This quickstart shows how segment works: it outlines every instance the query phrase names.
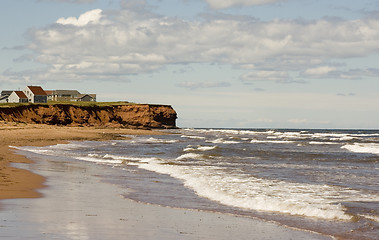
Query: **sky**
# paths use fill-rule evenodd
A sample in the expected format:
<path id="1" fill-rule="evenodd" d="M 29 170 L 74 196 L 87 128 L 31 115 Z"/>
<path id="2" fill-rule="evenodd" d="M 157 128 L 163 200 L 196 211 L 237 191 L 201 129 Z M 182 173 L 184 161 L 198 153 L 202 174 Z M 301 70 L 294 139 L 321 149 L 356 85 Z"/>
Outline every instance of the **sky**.
<path id="1" fill-rule="evenodd" d="M 332 128 L 379 129 L 379 1 L 366 0 L 148 0 L 0 0 L 0 90 L 21 90 L 27 85 L 41 85 L 45 90 L 60 89 L 75 89 L 83 93 L 97 93 L 97 101 L 127 101 L 139 103 L 171 104 L 178 114 L 177 126 L 181 127 L 226 128 Z"/>

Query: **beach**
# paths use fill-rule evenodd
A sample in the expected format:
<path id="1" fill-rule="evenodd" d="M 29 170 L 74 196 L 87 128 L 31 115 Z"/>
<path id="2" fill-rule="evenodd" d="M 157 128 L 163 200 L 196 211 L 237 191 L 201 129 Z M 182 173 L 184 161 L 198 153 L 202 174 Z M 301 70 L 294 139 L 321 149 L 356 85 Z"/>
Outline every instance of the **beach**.
<path id="1" fill-rule="evenodd" d="M 154 132 L 145 130 L 119 129 L 115 129 L 109 128 L 103 129 L 87 127 L 63 127 L 47 125 L 14 123 L 10 123 L 0 122 L 0 178 L 1 182 L 0 187 L 0 199 L 15 198 L 32 198 L 41 197 L 41 194 L 34 190 L 44 187 L 44 183 L 45 179 L 43 177 L 25 170 L 11 167 L 9 163 L 32 163 L 33 161 L 22 156 L 14 154 L 9 148 L 9 146 L 42 146 L 63 143 L 74 140 L 103 140 L 118 139 L 121 134 L 154 134 Z"/>
<path id="2" fill-rule="evenodd" d="M 0 128 L 1 148 L 0 147 L 1 167 L 0 173 L 1 179 L 0 200 L 0 237 L 10 239 L 168 239 L 325 239 L 331 238 L 310 232 L 285 227 L 273 222 L 263 221 L 258 219 L 227 214 L 181 208 L 167 207 L 135 201 L 124 198 L 132 190 L 104 180 L 101 176 L 106 176 L 114 173 L 114 169 L 100 164 L 88 164 L 82 161 L 70 161 L 53 159 L 49 160 L 31 154 L 26 158 L 13 148 L 8 146 L 43 146 L 69 142 L 73 140 L 77 141 L 94 140 L 108 140 L 125 138 L 129 135 L 135 135 L 146 134 L 150 135 L 163 133 L 144 130 L 83 128 L 74 128 L 40 125 L 7 124 L 3 123 Z"/>

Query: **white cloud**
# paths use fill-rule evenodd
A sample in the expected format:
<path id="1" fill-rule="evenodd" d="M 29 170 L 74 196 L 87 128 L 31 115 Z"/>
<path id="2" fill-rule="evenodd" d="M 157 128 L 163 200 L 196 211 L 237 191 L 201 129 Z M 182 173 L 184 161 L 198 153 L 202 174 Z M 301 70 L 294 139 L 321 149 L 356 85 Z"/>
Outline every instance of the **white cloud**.
<path id="1" fill-rule="evenodd" d="M 84 13 L 78 17 L 60 18 L 56 23 L 43 28 L 31 29 L 28 33 L 29 42 L 25 47 L 33 52 L 35 62 L 44 64 L 49 68 L 43 75 L 39 74 L 32 77 L 38 78 L 43 76 L 49 79 L 117 79 L 129 74 L 144 73 L 155 71 L 169 64 L 214 63 L 231 65 L 253 70 L 240 78 L 247 83 L 258 79 L 282 82 L 293 82 L 288 71 L 307 77 L 329 75 L 339 71 L 325 65 L 332 59 L 339 60 L 354 57 L 362 57 L 379 53 L 379 19 L 346 20 L 324 19 L 313 21 L 280 20 L 262 21 L 247 19 L 222 18 L 222 16 L 204 21 L 188 21 L 176 18 L 155 15 L 140 6 L 130 9 L 126 8 L 116 11 L 108 12 L 97 9 Z M 341 72 L 340 78 L 348 78 L 352 72 Z M 366 74 L 376 74 L 375 70 Z M 353 71 L 358 73 L 359 69 Z"/>
<path id="2" fill-rule="evenodd" d="M 339 70 L 335 67 L 325 66 L 322 66 L 318 67 L 306 69 L 303 73 L 302 71 L 301 75 L 302 77 L 311 78 L 324 78 L 345 79 L 358 79 L 370 77 L 371 78 L 375 77 L 379 77 L 379 69 L 370 68 L 366 69 L 357 69 L 343 70 Z"/>
<path id="3" fill-rule="evenodd" d="M 188 81 L 180 83 L 179 82 L 178 87 L 179 87 L 191 89 L 206 88 L 212 88 L 229 87 L 230 85 L 230 83 L 224 82 L 195 82 Z"/>
<path id="4" fill-rule="evenodd" d="M 92 3 L 96 1 L 97 0 L 40 0 L 38 1 L 47 2 L 55 2 L 70 3 Z"/>
<path id="5" fill-rule="evenodd" d="M 312 68 L 305 70 L 304 74 L 305 76 L 314 77 L 318 77 L 326 75 L 330 74 L 329 73 L 337 70 L 336 67 L 324 66 L 319 66 L 321 67 Z"/>
<path id="6" fill-rule="evenodd" d="M 250 72 L 241 76 L 241 79 L 242 81 L 247 83 L 257 81 L 264 81 L 262 80 L 268 81 L 285 82 L 289 82 L 292 80 L 287 72 L 279 71 L 257 71 L 255 72 Z"/>
<path id="7" fill-rule="evenodd" d="M 236 6 L 248 6 L 261 5 L 284 1 L 282 0 L 206 0 L 210 7 L 217 9 L 228 8 Z"/>
<path id="8" fill-rule="evenodd" d="M 64 25 L 84 26 L 90 23 L 95 24 L 99 23 L 100 20 L 102 16 L 102 10 L 100 9 L 95 9 L 84 13 L 79 16 L 79 18 L 74 17 L 64 18 L 59 18 L 56 22 L 56 23 Z"/>

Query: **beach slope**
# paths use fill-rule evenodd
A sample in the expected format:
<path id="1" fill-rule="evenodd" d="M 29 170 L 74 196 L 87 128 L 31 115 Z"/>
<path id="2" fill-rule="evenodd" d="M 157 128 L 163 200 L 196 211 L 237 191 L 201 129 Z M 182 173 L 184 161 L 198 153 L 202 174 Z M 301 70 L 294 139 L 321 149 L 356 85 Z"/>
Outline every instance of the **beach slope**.
<path id="1" fill-rule="evenodd" d="M 22 169 L 12 167 L 11 163 L 32 163 L 32 161 L 20 155 L 14 154 L 12 149 L 8 146 L 42 146 L 63 143 L 74 140 L 108 140 L 120 138 L 120 135 L 139 134 L 154 134 L 154 132 L 147 130 L 119 129 L 115 128 L 71 127 L 36 124 L 30 124 L 8 123 L 0 122 L 0 199 L 15 198 L 32 198 L 41 197 L 41 194 L 35 190 L 43 187 L 45 179 L 41 176 Z"/>

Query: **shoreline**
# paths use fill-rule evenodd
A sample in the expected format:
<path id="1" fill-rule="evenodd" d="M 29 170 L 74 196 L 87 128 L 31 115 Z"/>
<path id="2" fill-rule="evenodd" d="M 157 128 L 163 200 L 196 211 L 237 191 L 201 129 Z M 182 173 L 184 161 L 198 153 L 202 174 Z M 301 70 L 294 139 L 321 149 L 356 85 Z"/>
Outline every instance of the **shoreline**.
<path id="1" fill-rule="evenodd" d="M 43 196 L 37 190 L 45 187 L 44 183 L 46 179 L 44 177 L 24 169 L 12 167 L 12 164 L 19 163 L 33 164 L 33 161 L 21 155 L 15 154 L 9 146 L 42 146 L 66 143 L 70 141 L 78 141 L 91 140 L 92 141 L 122 139 L 121 135 L 165 134 L 160 132 L 148 130 L 113 128 L 76 127 L 71 127 L 48 125 L 13 123 L 0 122 L 0 200 L 5 199 L 30 198 L 38 198 Z"/>
<path id="2" fill-rule="evenodd" d="M 167 239 L 228 239 L 237 237 L 239 239 L 273 239 L 277 238 L 288 239 L 296 238 L 319 239 L 331 239 L 326 236 L 300 229 L 296 229 L 278 224 L 261 220 L 220 213 L 165 207 L 137 202 L 132 200 L 120 197 L 126 189 L 121 189 L 115 185 L 101 181 L 98 176 L 107 170 L 95 165 L 84 165 L 80 162 L 76 163 L 62 163 L 58 161 L 40 161 L 32 156 L 22 155 L 13 150 L 8 146 L 42 146 L 60 144 L 72 141 L 126 139 L 122 135 L 143 135 L 166 134 L 162 132 L 143 130 L 119 129 L 100 129 L 88 127 L 66 127 L 43 125 L 0 123 L 0 175 L 1 179 L 0 190 L 0 219 L 3 219 L 1 237 L 33 237 L 44 240 L 46 236 L 59 237 L 65 236 L 69 238 L 73 233 L 78 238 L 103 239 L 119 239 L 126 236 L 136 239 L 146 239 L 146 237 L 157 237 Z M 67 165 L 73 164 L 76 166 L 68 166 L 69 171 L 61 171 L 62 164 Z M 85 229 L 72 232 L 72 227 L 74 223 L 81 226 L 74 228 Z M 71 232 L 67 233 L 58 226 L 66 226 Z M 109 225 L 109 220 L 113 228 L 103 227 Z M 147 225 L 150 231 L 145 231 Z"/>

